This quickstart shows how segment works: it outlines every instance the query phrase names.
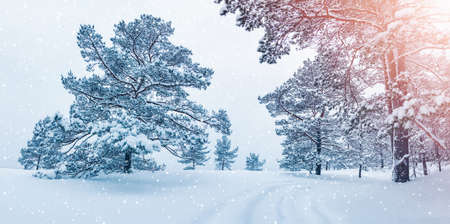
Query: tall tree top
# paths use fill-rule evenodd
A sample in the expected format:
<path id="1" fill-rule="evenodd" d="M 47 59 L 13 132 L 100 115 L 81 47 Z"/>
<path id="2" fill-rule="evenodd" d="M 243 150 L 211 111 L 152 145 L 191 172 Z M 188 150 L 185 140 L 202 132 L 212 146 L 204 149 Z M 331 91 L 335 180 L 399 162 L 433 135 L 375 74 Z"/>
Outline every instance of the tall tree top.
<path id="1" fill-rule="evenodd" d="M 449 33 L 441 30 L 442 23 L 450 24 L 448 20 L 450 13 L 435 1 L 423 0 L 298 0 L 216 0 L 216 2 L 224 4 L 220 14 L 237 13 L 237 24 L 249 31 L 259 28 L 265 29 L 265 34 L 261 41 L 258 51 L 262 53 L 261 62 L 275 63 L 283 55 L 289 54 L 291 44 L 302 49 L 309 46 L 334 48 L 338 46 L 344 50 L 354 50 L 359 47 L 359 51 L 371 50 L 395 46 L 408 45 L 410 50 L 418 52 L 428 49 L 436 49 L 449 48 Z"/>

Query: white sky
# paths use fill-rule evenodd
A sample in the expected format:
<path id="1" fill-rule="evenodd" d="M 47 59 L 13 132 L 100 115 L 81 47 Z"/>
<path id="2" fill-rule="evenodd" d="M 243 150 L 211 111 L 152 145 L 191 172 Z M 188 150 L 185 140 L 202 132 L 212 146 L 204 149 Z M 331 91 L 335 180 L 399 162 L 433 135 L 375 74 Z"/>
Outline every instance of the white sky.
<path id="1" fill-rule="evenodd" d="M 275 127 L 272 119 L 263 105 L 258 104 L 257 97 L 271 91 L 292 75 L 304 59 L 313 54 L 311 50 L 286 57 L 276 65 L 258 64 L 257 42 L 262 36 L 262 32 L 247 32 L 236 26 L 234 16 L 219 16 L 219 5 L 214 4 L 212 0 L 143 0 L 61 1 L 38 1 L 2 0 L 0 13 L 0 167 L 18 167 L 17 159 L 21 148 L 31 136 L 35 122 L 47 115 L 51 115 L 58 111 L 66 114 L 73 99 L 62 87 L 60 76 L 71 70 L 76 74 L 85 74 L 83 61 L 77 48 L 75 36 L 80 24 L 93 24 L 106 40 L 111 37 L 113 25 L 123 19 L 129 21 L 145 13 L 160 17 L 171 22 L 176 31 L 171 40 L 192 50 L 194 54 L 193 60 L 216 71 L 211 86 L 207 91 L 193 94 L 192 98 L 210 109 L 225 108 L 231 119 L 233 132 L 231 139 L 233 146 L 239 145 L 240 153 L 235 168 L 242 169 L 245 165 L 245 157 L 251 152 L 258 152 L 262 158 L 267 159 L 266 168 L 274 169 L 278 167 L 276 160 L 281 157 L 280 138 L 273 133 Z M 160 155 L 168 165 L 168 169 L 177 169 L 181 167 L 165 151 Z M 211 136 L 211 152 L 218 136 Z M 213 169 L 212 158 L 206 168 Z"/>

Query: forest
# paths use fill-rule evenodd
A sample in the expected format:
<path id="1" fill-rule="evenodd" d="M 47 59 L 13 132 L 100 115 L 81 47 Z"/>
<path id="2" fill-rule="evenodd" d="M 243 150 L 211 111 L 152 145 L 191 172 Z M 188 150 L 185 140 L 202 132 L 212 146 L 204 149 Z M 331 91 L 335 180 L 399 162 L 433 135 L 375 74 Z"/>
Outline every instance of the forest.
<path id="1" fill-rule="evenodd" d="M 427 173 L 427 163 L 436 163 L 441 171 L 441 163 L 449 160 L 447 147 L 450 139 L 450 108 L 448 48 L 449 36 L 446 27 L 440 24 L 443 19 L 438 10 L 427 16 L 414 16 L 429 13 L 426 2 L 408 4 L 393 0 L 380 5 L 370 1 L 218 1 L 223 7 L 220 14 L 236 13 L 238 24 L 248 31 L 263 27 L 265 34 L 259 44 L 260 62 L 273 64 L 294 47 L 299 49 L 313 47 L 318 52 L 314 58 L 306 60 L 292 77 L 274 90 L 258 99 L 276 120 L 276 134 L 284 137 L 282 159 L 278 161 L 281 168 L 291 171 L 307 170 L 319 176 L 323 170 L 357 168 L 359 178 L 363 169 L 392 167 L 394 182 L 407 182 L 420 164 L 423 173 Z M 32 138 L 21 152 L 20 163 L 27 169 L 56 169 L 56 176 L 89 177 L 100 173 L 131 172 L 132 168 L 155 171 L 164 168 L 152 160 L 150 153 L 163 149 L 179 158 L 179 162 L 189 164 L 185 169 L 192 169 L 208 160 L 207 143 L 210 129 L 223 135 L 222 141 L 217 141 L 216 160 L 218 169 L 230 168 L 238 148 L 232 150 L 227 135 L 231 134 L 231 123 L 225 110 L 209 111 L 188 98 L 188 89 L 206 90 L 211 82 L 213 70 L 192 61 L 190 49 L 172 44 L 169 38 L 174 32 L 171 23 L 150 15 L 143 15 L 130 22 L 121 21 L 114 26 L 114 34 L 109 44 L 91 25 L 81 25 L 77 35 L 77 45 L 86 64 L 86 71 L 93 75 L 81 78 L 71 72 L 61 78 L 64 88 L 75 97 L 67 118 L 59 114 L 48 116 L 36 123 Z M 414 32 L 419 26 L 424 32 Z M 252 155 L 247 159 L 258 159 Z"/>
<path id="2" fill-rule="evenodd" d="M 99 206 L 109 207 L 122 202 L 127 219 L 112 219 L 111 212 L 92 210 L 96 218 L 76 214 L 79 223 L 142 222 L 144 209 L 162 210 L 156 216 L 159 223 L 299 223 L 301 219 L 309 223 L 378 223 L 374 220 L 366 219 L 362 207 L 372 208 L 387 223 L 422 223 L 448 223 L 450 202 L 445 189 L 449 188 L 450 141 L 450 4 L 442 0 L 214 0 L 217 18 L 232 19 L 236 30 L 259 35 L 254 53 L 262 66 L 275 66 L 287 57 L 309 51 L 315 52 L 296 62 L 295 72 L 286 75 L 271 86 L 271 90 L 251 99 L 264 109 L 263 114 L 238 115 L 231 107 L 222 107 L 220 103 L 235 89 L 220 89 L 224 98 L 210 95 L 220 80 L 240 78 L 215 69 L 222 66 L 209 63 L 182 42 L 176 40 L 176 25 L 153 10 L 117 20 L 108 30 L 96 24 L 79 24 L 73 36 L 81 58 L 76 58 L 84 67 L 83 71 L 68 69 L 60 72 L 59 85 L 74 101 L 65 101 L 70 110 L 61 112 L 49 106 L 46 115 L 35 122 L 28 138 L 15 152 L 20 170 L 0 167 L 0 183 L 6 203 L 0 202 L 0 217 L 6 214 L 7 223 L 14 223 L 13 215 L 21 217 L 11 206 L 22 206 L 9 197 L 20 184 L 19 192 L 28 190 L 29 183 L 36 183 L 37 189 L 50 198 L 55 197 L 47 188 L 58 192 L 73 191 L 81 197 L 100 197 Z M 278 156 L 269 157 L 261 148 L 251 146 L 252 135 L 239 130 L 242 125 L 252 126 L 251 122 L 245 123 L 244 116 L 262 116 L 273 125 L 273 130 L 257 130 L 277 135 L 280 140 L 279 148 L 270 149 Z M 183 213 L 166 211 L 175 200 L 190 208 L 185 212 L 190 221 L 183 220 Z M 259 91 L 257 83 L 265 78 L 256 74 L 253 83 L 235 83 L 250 92 Z M 45 216 L 36 204 L 42 223 L 67 221 L 61 216 Z M 235 33 L 230 33 L 218 40 L 201 43 L 204 47 L 222 44 Z M 196 95 L 212 97 L 216 104 L 205 103 Z M 137 204 L 144 203 L 145 207 L 126 207 L 128 199 Z M 83 203 L 74 197 L 63 199 L 74 202 L 81 209 Z M 215 31 L 193 30 L 199 37 Z M 57 213 L 57 207 L 44 204 L 42 208 Z M 174 168 L 171 159 L 179 163 L 182 168 Z M 20 223 L 30 222 L 29 216 L 24 216 Z M 239 58 L 242 53 L 232 52 L 233 57 Z M 230 63 L 229 67 L 239 70 L 239 66 Z M 150 201 L 163 205 L 157 209 Z M 248 145 L 243 142 L 240 138 L 248 138 Z M 44 100 L 57 100 L 55 95 Z M 268 164 L 276 164 L 276 168 L 268 168 Z M 110 205 L 104 202 L 109 194 Z M 192 10 L 202 11 L 194 4 Z M 396 214 L 395 207 L 403 207 Z M 240 99 L 233 98 L 238 106 Z"/>

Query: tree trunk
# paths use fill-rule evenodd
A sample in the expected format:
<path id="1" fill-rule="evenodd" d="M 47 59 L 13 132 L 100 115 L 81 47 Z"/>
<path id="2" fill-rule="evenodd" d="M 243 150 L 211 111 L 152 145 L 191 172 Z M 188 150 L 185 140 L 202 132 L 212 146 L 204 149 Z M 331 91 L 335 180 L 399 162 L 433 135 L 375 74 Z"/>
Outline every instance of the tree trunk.
<path id="1" fill-rule="evenodd" d="M 441 160 L 439 152 L 439 148 L 437 144 L 435 142 L 434 144 L 435 154 L 438 165 L 438 169 L 440 173 L 442 169 L 441 168 Z"/>
<path id="2" fill-rule="evenodd" d="M 36 167 L 36 170 L 39 170 L 40 166 L 41 154 L 40 156 L 39 154 L 38 159 Z"/>
<path id="3" fill-rule="evenodd" d="M 392 86 L 390 78 L 390 72 L 388 60 L 392 60 L 393 59 L 388 57 L 390 56 L 386 56 L 384 65 L 385 67 L 384 75 L 385 89 L 385 97 L 386 103 L 388 110 L 388 114 L 392 114 L 393 112 L 392 95 Z M 393 156 L 394 152 L 394 125 L 391 125 L 390 128 L 389 132 L 390 142 L 390 147 L 391 153 Z"/>
<path id="4" fill-rule="evenodd" d="M 195 161 L 193 159 L 192 164 L 193 170 L 195 170 Z"/>
<path id="5" fill-rule="evenodd" d="M 425 153 L 422 153 L 422 163 L 423 169 L 423 173 L 426 177 L 428 174 L 426 160 L 426 158 Z"/>
<path id="6" fill-rule="evenodd" d="M 400 127 L 394 132 L 396 132 L 395 147 L 394 157 L 396 162 L 394 165 L 394 181 L 397 182 L 405 182 L 409 181 L 409 169 L 408 146 L 408 131 L 402 126 L 404 125 L 399 125 Z"/>
<path id="7" fill-rule="evenodd" d="M 132 163 L 131 158 L 132 154 L 131 151 L 127 150 L 125 153 L 125 160 L 124 169 L 124 173 L 130 173 L 131 171 L 131 167 Z"/>
<path id="8" fill-rule="evenodd" d="M 222 163 L 221 170 L 224 170 L 224 163 L 225 163 L 223 159 Z"/>
<path id="9" fill-rule="evenodd" d="M 394 127 L 394 148 L 393 181 L 396 182 L 405 182 L 409 181 L 409 162 L 408 131 L 405 126 L 405 121 L 396 118 L 396 124 Z M 408 83 L 405 76 L 404 78 L 401 74 L 405 71 L 405 61 L 404 57 L 398 58 L 403 53 L 403 49 L 395 49 L 388 52 L 387 61 L 388 59 L 389 74 L 393 96 L 392 97 L 392 105 L 394 110 L 403 106 L 404 102 L 403 96 L 407 95 L 407 91 Z"/>
<path id="10" fill-rule="evenodd" d="M 359 137 L 359 158 L 360 162 L 359 166 L 358 177 L 361 178 L 362 171 L 363 157 L 362 140 L 363 136 L 362 129 L 362 125 L 360 121 L 359 124 L 360 122 Z"/>
<path id="11" fill-rule="evenodd" d="M 359 164 L 359 168 L 358 177 L 361 178 L 362 176 L 362 164 Z"/>
<path id="12" fill-rule="evenodd" d="M 315 174 L 317 175 L 321 175 L 321 164 L 319 161 L 316 165 Z"/>
<path id="13" fill-rule="evenodd" d="M 317 154 L 316 163 L 315 174 L 317 175 L 321 175 L 321 161 L 320 157 L 321 151 L 321 144 L 322 146 L 321 138 L 320 121 L 318 126 L 319 126 L 317 130 L 317 140 L 316 144 Z"/>

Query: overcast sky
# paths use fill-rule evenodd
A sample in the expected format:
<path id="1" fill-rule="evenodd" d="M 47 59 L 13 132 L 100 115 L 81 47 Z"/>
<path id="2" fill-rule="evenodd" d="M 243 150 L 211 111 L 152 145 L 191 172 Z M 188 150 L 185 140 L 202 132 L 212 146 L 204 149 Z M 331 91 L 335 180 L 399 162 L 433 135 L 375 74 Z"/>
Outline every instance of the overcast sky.
<path id="1" fill-rule="evenodd" d="M 286 57 L 276 65 L 258 64 L 257 42 L 262 36 L 262 32 L 247 32 L 236 26 L 235 16 L 219 16 L 219 7 L 210 0 L 145 0 L 125 1 L 121 0 L 83 1 L 38 1 L 2 0 L 0 11 L 0 75 L 0 167 L 19 167 L 17 160 L 20 150 L 30 138 L 34 124 L 45 116 L 60 112 L 66 114 L 74 98 L 64 90 L 59 77 L 70 70 L 79 75 L 86 74 L 84 64 L 76 44 L 75 36 L 80 24 L 93 24 L 106 40 L 111 37 L 113 25 L 121 20 L 129 21 L 136 18 L 141 14 L 150 14 L 171 22 L 176 31 L 172 39 L 174 43 L 183 45 L 193 51 L 195 61 L 214 70 L 212 84 L 208 90 L 193 94 L 191 98 L 201 103 L 210 109 L 224 108 L 228 111 L 232 124 L 233 133 L 231 139 L 233 146 L 239 145 L 240 151 L 235 168 L 242 169 L 245 165 L 245 157 L 251 152 L 256 152 L 268 160 L 266 168 L 277 169 L 276 160 L 281 157 L 280 137 L 275 135 L 273 120 L 263 105 L 258 104 L 257 97 L 271 91 L 292 75 L 305 58 L 310 57 L 311 51 L 302 52 Z M 168 164 L 169 169 L 181 168 L 168 153 L 162 152 L 156 156 Z M 217 136 L 211 136 L 211 152 Z M 214 167 L 211 159 L 206 169 Z"/>

